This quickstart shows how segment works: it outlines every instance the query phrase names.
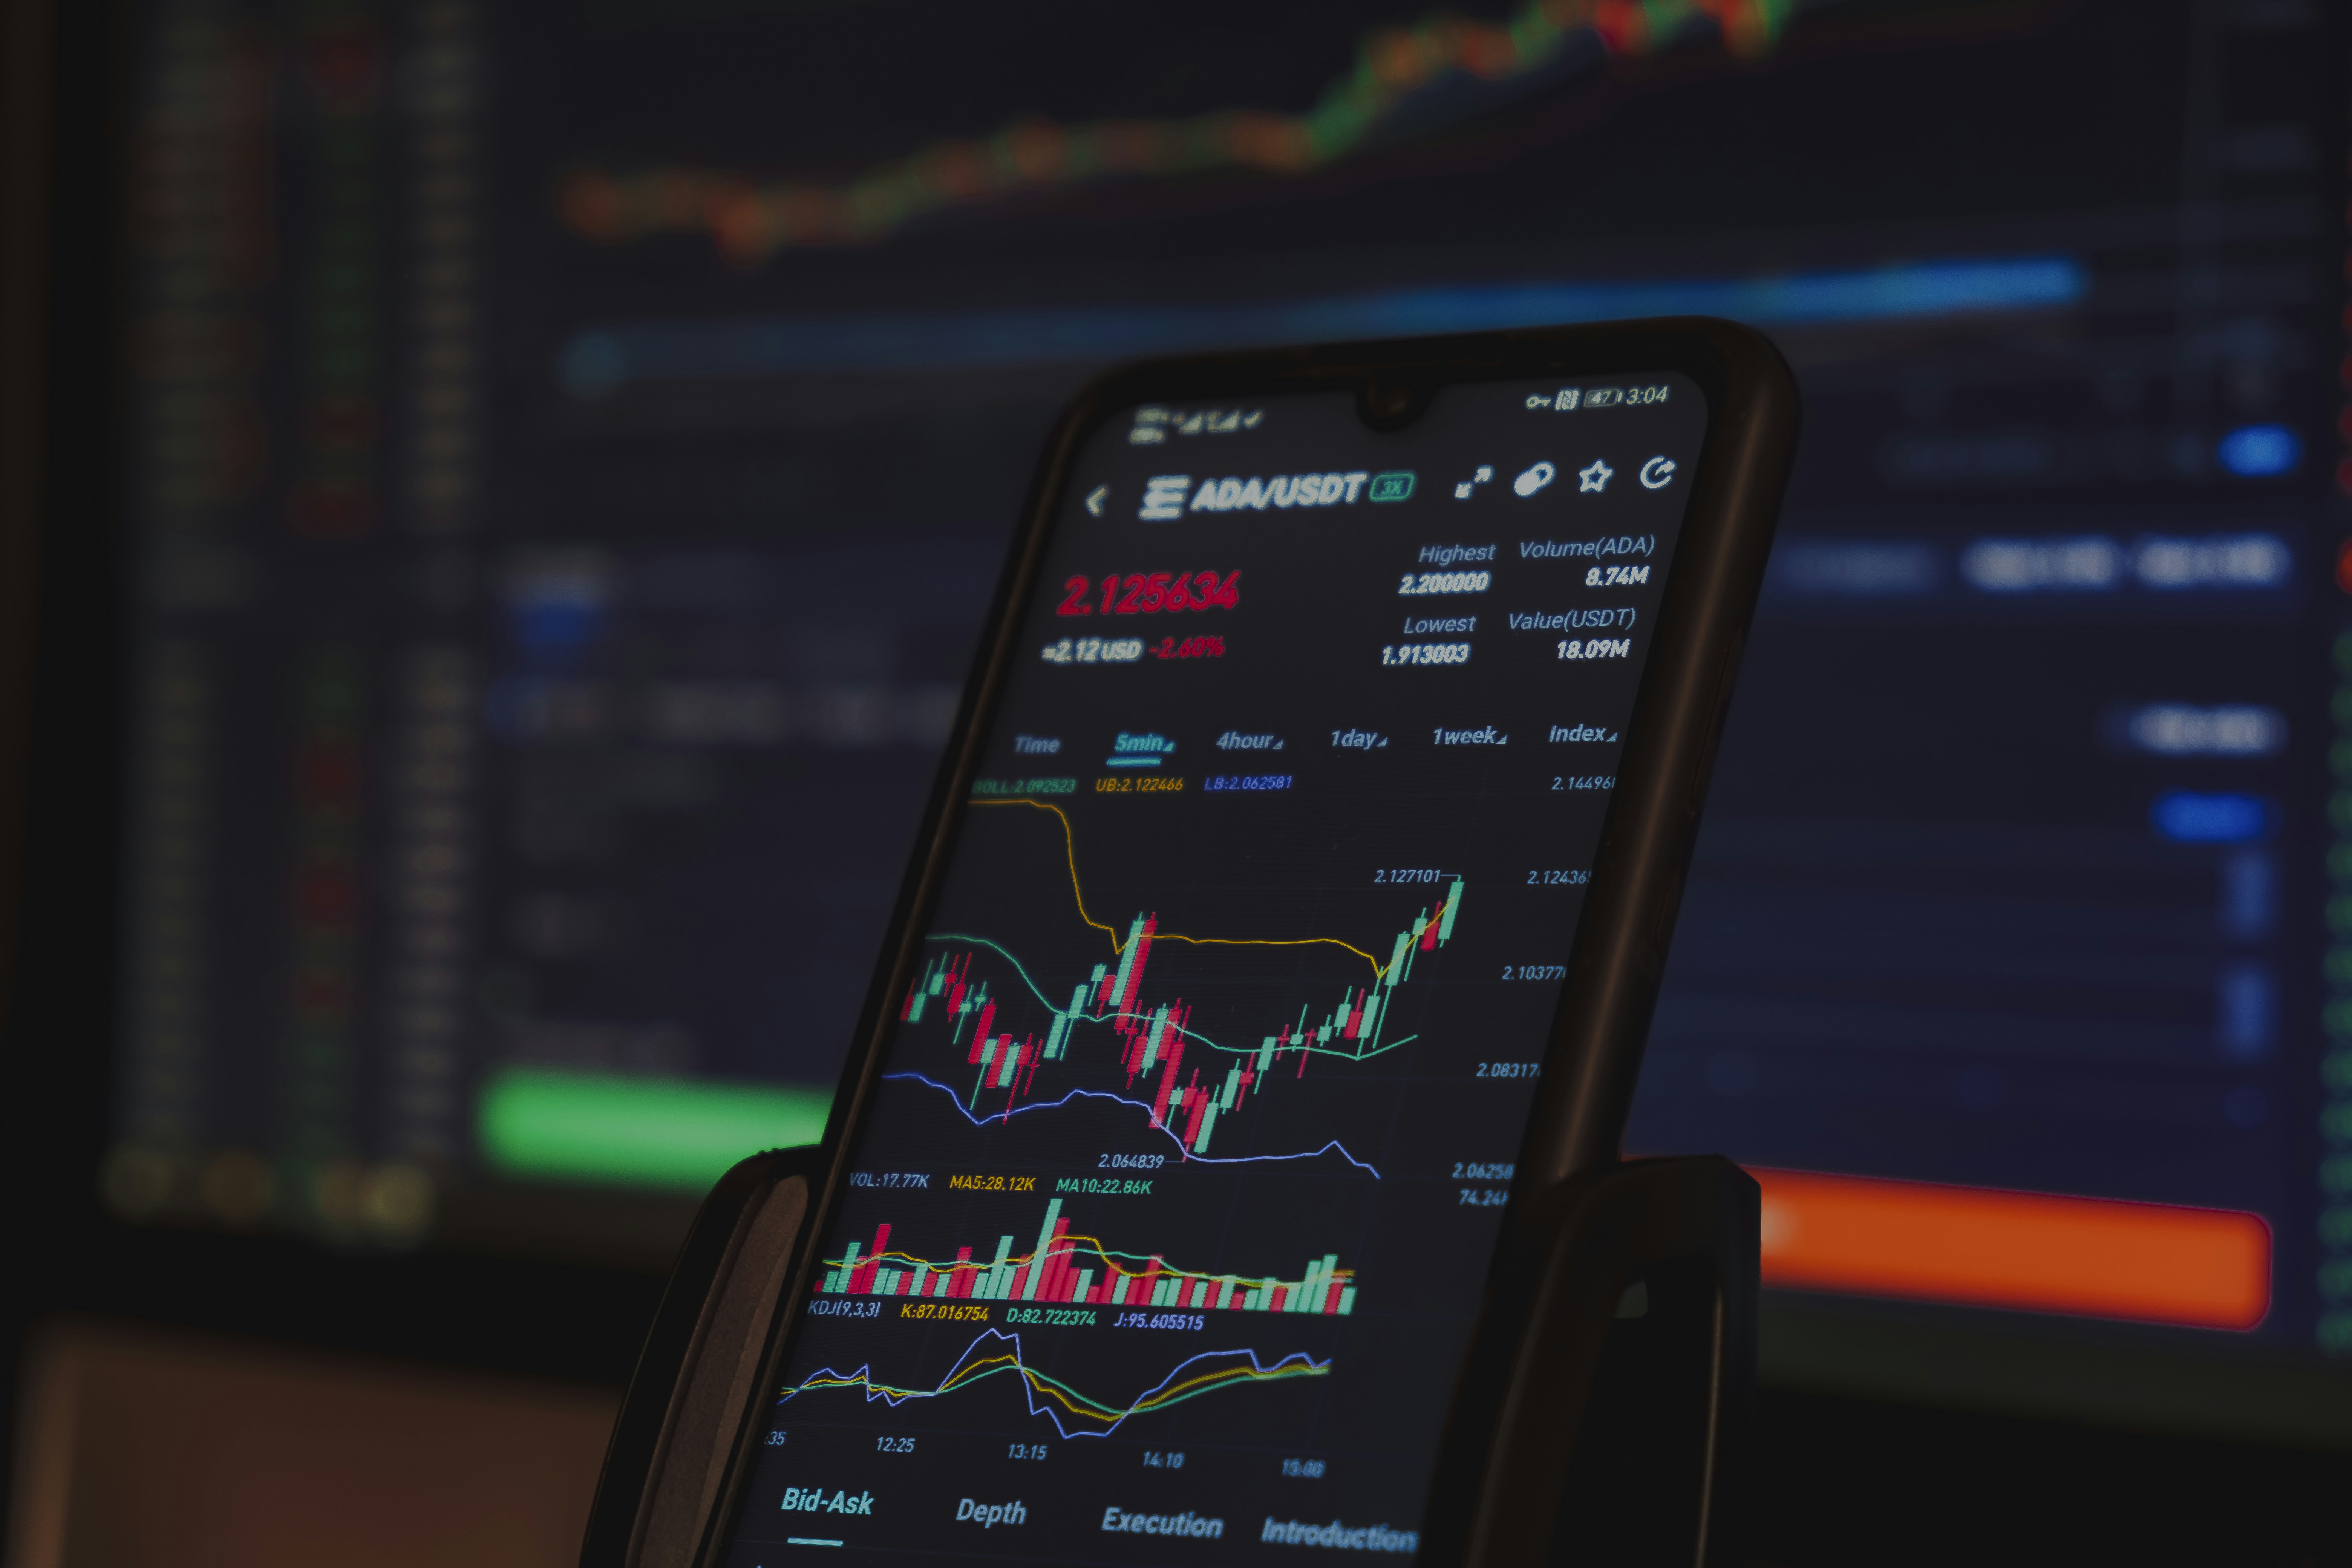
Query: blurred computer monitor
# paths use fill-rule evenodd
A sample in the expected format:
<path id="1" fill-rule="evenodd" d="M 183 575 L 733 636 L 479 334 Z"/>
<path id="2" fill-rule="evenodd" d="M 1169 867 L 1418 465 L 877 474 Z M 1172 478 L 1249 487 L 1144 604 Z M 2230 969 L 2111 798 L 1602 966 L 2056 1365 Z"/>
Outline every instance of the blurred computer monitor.
<path id="1" fill-rule="evenodd" d="M 333 1258 L 552 1258 L 657 1267 L 700 1189 L 744 1152 L 816 1137 L 979 621 L 1047 420 L 1104 363 L 1173 351 L 1675 313 L 1738 316 L 1774 334 L 1804 383 L 1806 442 L 1733 720 L 1632 1131 L 1640 1152 L 1724 1151 L 1766 1183 L 1767 1373 L 1805 1386 L 2155 1418 L 2272 1436 L 2352 1432 L 2341 1385 L 2308 1373 L 2352 1348 L 2352 574 L 2346 573 L 2346 16 L 2319 1 L 1503 0 L 1462 8 L 1212 3 L 1139 13 L 784 0 L 138 1 L 104 39 L 105 140 L 79 156 L 98 355 L 112 392 L 77 438 L 111 461 L 52 474 L 52 515 L 109 537 L 104 625 L 105 767 L 81 801 L 108 847 L 78 862 L 107 910 L 104 980 L 27 969 L 19 1048 L 84 1052 L 102 1113 L 59 1121 L 57 1166 L 118 1233 L 287 1237 Z"/>

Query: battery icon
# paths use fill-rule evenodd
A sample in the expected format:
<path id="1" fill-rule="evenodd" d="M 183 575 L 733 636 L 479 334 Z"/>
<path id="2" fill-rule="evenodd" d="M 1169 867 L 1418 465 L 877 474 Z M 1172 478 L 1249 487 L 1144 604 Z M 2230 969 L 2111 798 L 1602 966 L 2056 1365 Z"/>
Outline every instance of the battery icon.
<path id="1" fill-rule="evenodd" d="M 1584 398 L 1584 405 L 1589 408 L 1598 408 L 1611 406 L 1621 403 L 1623 398 L 1623 390 L 1615 388 L 1604 388 L 1591 390 Z"/>

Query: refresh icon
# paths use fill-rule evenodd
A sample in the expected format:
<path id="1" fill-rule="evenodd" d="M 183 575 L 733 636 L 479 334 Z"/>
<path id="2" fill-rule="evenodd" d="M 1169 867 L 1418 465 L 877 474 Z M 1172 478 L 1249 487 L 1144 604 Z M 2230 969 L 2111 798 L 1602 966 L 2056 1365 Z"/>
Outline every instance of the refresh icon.
<path id="1" fill-rule="evenodd" d="M 1662 456 L 1653 458 L 1644 463 L 1639 472 L 1639 481 L 1646 489 L 1654 490 L 1664 488 L 1672 479 L 1676 470 L 1676 463 Z"/>

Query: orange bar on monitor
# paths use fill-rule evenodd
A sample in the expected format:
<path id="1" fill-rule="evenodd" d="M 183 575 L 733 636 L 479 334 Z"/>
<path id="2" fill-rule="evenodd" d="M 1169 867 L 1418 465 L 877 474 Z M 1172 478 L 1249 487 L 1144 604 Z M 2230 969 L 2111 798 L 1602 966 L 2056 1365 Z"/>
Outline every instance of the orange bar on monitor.
<path id="1" fill-rule="evenodd" d="M 1750 1169 L 1763 1188 L 1761 1280 L 1770 1286 L 2233 1330 L 2252 1329 L 2266 1316 L 2270 1298 L 2271 1237 L 2268 1223 L 2257 1214 L 1879 1179 Z"/>

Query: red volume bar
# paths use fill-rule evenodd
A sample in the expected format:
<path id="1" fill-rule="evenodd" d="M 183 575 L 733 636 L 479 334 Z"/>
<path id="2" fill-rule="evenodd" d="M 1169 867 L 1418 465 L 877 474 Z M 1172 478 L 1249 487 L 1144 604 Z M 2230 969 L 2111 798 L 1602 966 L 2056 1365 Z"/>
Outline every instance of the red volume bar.
<path id="1" fill-rule="evenodd" d="M 1753 1168 L 1762 1190 L 1762 1283 L 1770 1286 L 2240 1331 L 2258 1326 L 2270 1309 L 2271 1230 L 2265 1219 L 2254 1213 Z"/>

